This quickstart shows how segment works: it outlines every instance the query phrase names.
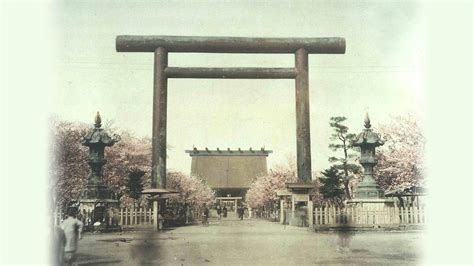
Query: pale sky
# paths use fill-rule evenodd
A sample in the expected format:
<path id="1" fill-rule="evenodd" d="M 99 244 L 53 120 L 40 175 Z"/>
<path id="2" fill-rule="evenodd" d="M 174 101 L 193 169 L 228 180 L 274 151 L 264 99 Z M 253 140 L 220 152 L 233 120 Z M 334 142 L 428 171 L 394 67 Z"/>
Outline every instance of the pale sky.
<path id="1" fill-rule="evenodd" d="M 59 83 L 53 101 L 52 112 L 67 120 L 92 123 L 96 111 L 100 111 L 104 120 L 113 120 L 116 127 L 130 130 L 140 136 L 151 136 L 152 108 L 153 55 L 149 53 L 116 53 L 114 38 L 118 35 L 176 35 L 262 37 L 344 37 L 346 41 L 346 55 L 310 55 L 310 110 L 312 163 L 313 171 L 320 171 L 329 166 L 327 158 L 333 154 L 328 147 L 330 133 L 329 120 L 330 116 L 347 116 L 349 128 L 357 133 L 362 130 L 365 111 L 369 112 L 373 125 L 389 122 L 390 117 L 411 112 L 424 116 L 423 63 L 424 46 L 422 11 L 415 3 L 401 2 L 310 1 L 269 3 L 246 1 L 227 3 L 192 2 L 184 3 L 165 1 L 158 3 L 141 3 L 134 1 L 119 1 L 85 2 L 65 1 L 54 9 L 59 56 L 56 65 Z M 296 130 L 294 106 L 294 80 L 176 80 L 170 79 L 168 87 L 168 144 L 172 147 L 168 154 L 167 168 L 190 172 L 191 158 L 183 151 L 192 147 L 205 148 L 257 149 L 263 146 L 274 151 L 268 158 L 269 167 L 286 162 L 286 158 L 296 154 Z M 217 67 L 221 66 L 258 67 L 293 67 L 294 55 L 196 54 L 169 54 L 169 66 Z"/>

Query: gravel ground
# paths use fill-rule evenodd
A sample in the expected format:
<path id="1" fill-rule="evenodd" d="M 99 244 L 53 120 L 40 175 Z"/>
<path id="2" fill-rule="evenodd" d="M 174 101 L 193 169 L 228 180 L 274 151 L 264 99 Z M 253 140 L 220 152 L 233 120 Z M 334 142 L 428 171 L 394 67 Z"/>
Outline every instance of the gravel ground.
<path id="1" fill-rule="evenodd" d="M 420 263 L 423 232 L 321 232 L 317 233 L 305 228 L 284 226 L 266 221 L 258 220 L 243 220 L 227 219 L 225 220 L 211 220 L 210 226 L 194 225 L 180 227 L 160 232 L 142 229 L 138 231 L 127 231 L 120 233 L 98 234 L 86 234 L 80 243 L 77 264 L 82 265 L 102 265 L 106 264 L 139 265 L 143 264 L 176 265 L 311 265 L 317 264 L 322 265 L 347 264 L 351 265 L 372 264 L 377 265 L 384 264 L 407 265 Z"/>

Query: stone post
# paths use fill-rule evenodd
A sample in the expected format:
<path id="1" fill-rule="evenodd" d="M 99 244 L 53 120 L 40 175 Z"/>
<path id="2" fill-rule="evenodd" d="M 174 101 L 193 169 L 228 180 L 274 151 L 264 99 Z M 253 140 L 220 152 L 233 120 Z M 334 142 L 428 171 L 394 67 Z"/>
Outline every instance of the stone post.
<path id="1" fill-rule="evenodd" d="M 159 201 L 155 200 L 153 202 L 153 214 L 154 218 L 153 223 L 154 228 L 157 232 L 159 230 L 158 213 L 159 209 L 158 206 L 158 202 Z"/>
<path id="2" fill-rule="evenodd" d="M 284 199 L 280 199 L 280 224 L 283 224 L 285 220 L 285 201 Z"/>
<path id="3" fill-rule="evenodd" d="M 296 204 L 295 199 L 295 195 L 292 195 L 291 202 L 292 206 L 291 207 L 291 212 L 289 224 L 291 224 L 290 221 L 294 220 L 295 216 Z"/>
<path id="4" fill-rule="evenodd" d="M 312 200 L 308 200 L 307 208 L 308 214 L 308 226 L 311 227 L 313 226 L 313 218 L 314 220 L 313 213 L 313 204 Z"/>

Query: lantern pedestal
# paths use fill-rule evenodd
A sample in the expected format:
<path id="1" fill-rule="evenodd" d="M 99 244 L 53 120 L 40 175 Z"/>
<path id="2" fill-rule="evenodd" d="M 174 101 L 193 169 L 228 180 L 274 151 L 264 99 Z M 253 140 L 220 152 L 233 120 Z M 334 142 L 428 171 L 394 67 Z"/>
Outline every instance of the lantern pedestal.
<path id="1" fill-rule="evenodd" d="M 121 226 L 119 226 L 119 212 L 120 202 L 114 196 L 112 192 L 107 185 L 103 184 L 102 181 L 95 181 L 102 179 L 102 176 L 94 175 L 89 183 L 82 192 L 79 200 L 78 213 L 78 218 L 84 223 L 86 230 L 106 232 L 115 231 L 121 231 Z M 89 161 L 89 164 L 95 164 L 95 161 Z"/>
<path id="2" fill-rule="evenodd" d="M 110 232 L 123 230 L 119 224 L 119 213 L 120 201 L 113 199 L 96 199 L 98 198 L 84 199 L 84 198 L 79 200 L 79 207 L 78 218 L 83 221 L 85 226 L 87 230 L 92 231 Z"/>
<path id="3" fill-rule="evenodd" d="M 369 174 L 364 175 L 363 177 L 363 181 L 357 185 L 357 187 L 355 190 L 354 194 L 354 198 L 359 199 L 383 199 L 384 197 L 384 191 L 375 181 L 372 175 L 372 170 L 371 168 Z M 365 168 L 369 168 L 366 166 L 365 164 Z"/>

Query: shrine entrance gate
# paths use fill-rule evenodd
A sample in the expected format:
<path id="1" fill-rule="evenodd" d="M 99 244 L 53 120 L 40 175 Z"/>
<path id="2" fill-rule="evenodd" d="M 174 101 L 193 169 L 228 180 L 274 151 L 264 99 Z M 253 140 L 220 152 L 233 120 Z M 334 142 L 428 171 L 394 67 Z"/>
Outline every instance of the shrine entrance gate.
<path id="1" fill-rule="evenodd" d="M 311 159 L 310 136 L 308 61 L 308 54 L 344 54 L 346 48 L 345 39 L 336 37 L 328 38 L 253 38 L 231 37 L 196 37 L 174 36 L 123 36 L 116 37 L 116 52 L 150 52 L 154 54 L 153 115 L 152 138 L 152 188 L 166 188 L 166 146 L 167 112 L 167 82 L 169 78 L 220 79 L 295 79 L 297 161 L 297 175 L 300 182 L 307 182 L 311 180 Z M 202 68 L 168 67 L 168 55 L 170 53 L 242 53 L 295 54 L 295 68 Z"/>

